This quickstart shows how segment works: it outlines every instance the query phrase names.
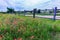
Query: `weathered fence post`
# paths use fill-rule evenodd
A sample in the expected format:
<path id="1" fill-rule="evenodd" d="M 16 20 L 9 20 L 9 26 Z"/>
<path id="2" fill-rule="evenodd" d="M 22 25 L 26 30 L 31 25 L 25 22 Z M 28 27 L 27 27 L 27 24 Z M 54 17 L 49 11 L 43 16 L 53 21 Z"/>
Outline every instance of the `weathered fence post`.
<path id="1" fill-rule="evenodd" d="M 24 17 L 26 13 L 26 12 L 24 9 Z"/>
<path id="2" fill-rule="evenodd" d="M 36 7 L 33 11 L 33 18 L 35 18 L 35 14 L 37 11 Z"/>
<path id="3" fill-rule="evenodd" d="M 56 20 L 56 16 L 57 8 L 56 6 L 54 9 L 54 16 L 53 20 Z"/>

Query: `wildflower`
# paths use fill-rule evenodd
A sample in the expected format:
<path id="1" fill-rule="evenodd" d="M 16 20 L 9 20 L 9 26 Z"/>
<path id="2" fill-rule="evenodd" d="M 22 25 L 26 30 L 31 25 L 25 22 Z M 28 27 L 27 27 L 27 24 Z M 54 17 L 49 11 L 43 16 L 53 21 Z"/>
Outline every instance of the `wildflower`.
<path id="1" fill-rule="evenodd" d="M 18 32 L 20 32 L 20 29 L 18 29 Z"/>
<path id="2" fill-rule="evenodd" d="M 22 38 L 18 38 L 18 40 L 22 40 Z"/>
<path id="3" fill-rule="evenodd" d="M 17 25 L 17 21 L 15 19 L 13 22 L 14 25 Z"/>
<path id="4" fill-rule="evenodd" d="M 0 40 L 2 40 L 2 35 L 0 35 Z"/>
<path id="5" fill-rule="evenodd" d="M 34 37 L 35 36 L 31 36 L 30 39 L 33 39 Z"/>

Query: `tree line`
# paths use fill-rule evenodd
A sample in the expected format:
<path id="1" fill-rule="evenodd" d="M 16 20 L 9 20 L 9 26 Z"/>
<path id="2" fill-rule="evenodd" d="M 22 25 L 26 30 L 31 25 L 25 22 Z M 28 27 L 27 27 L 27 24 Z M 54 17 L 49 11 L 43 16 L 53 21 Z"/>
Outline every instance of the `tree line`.
<path id="1" fill-rule="evenodd" d="M 16 13 L 16 11 L 12 8 L 7 7 L 7 13 Z M 41 9 L 34 8 L 36 9 L 36 13 L 40 14 L 41 13 Z M 33 13 L 34 11 L 33 12 L 34 9 L 30 11 L 29 10 L 25 11 L 27 10 L 22 11 L 24 12 L 22 13 L 27 12 Z M 54 11 L 49 11 L 49 13 L 53 13 L 55 11 L 52 9 Z M 57 9 L 57 13 L 60 13 L 59 9 L 58 11 Z M 46 11 L 48 10 L 46 9 L 45 9 Z M 19 12 L 21 12 L 20 9 Z"/>

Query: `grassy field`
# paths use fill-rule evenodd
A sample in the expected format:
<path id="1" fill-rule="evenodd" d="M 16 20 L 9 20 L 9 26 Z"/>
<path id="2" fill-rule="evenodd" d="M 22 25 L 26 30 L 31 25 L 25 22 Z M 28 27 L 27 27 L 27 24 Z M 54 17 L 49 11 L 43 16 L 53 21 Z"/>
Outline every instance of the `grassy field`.
<path id="1" fill-rule="evenodd" d="M 34 13 L 37 15 L 45 15 L 54 16 L 54 13 Z M 33 15 L 33 13 L 25 13 L 25 15 Z M 56 16 L 60 16 L 60 13 L 56 13 Z M 23 14 L 24 16 L 24 13 Z"/>
<path id="2" fill-rule="evenodd" d="M 58 40 L 57 35 L 57 33 L 60 33 L 60 20 L 58 20 L 54 21 L 50 19 L 38 18 L 27 17 L 18 15 L 10 14 L 0 14 L 0 40 Z"/>

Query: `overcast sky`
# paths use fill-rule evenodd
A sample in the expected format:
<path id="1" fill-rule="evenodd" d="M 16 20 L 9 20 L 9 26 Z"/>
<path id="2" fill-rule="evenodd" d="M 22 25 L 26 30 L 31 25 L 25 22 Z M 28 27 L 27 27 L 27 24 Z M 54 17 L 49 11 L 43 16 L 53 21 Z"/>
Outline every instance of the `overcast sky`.
<path id="1" fill-rule="evenodd" d="M 16 10 L 25 10 L 23 9 L 28 10 L 32 10 L 33 8 L 37 8 L 40 9 L 38 8 L 43 9 L 48 9 L 46 8 L 50 9 L 48 8 L 54 8 L 56 5 L 59 9 L 60 5 L 60 0 L 0 0 L 0 11 L 6 11 L 6 8 L 9 7 L 14 8 Z"/>

